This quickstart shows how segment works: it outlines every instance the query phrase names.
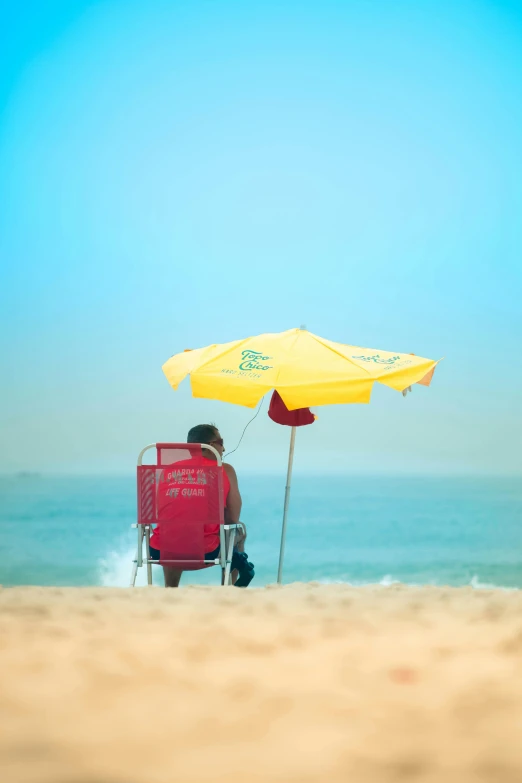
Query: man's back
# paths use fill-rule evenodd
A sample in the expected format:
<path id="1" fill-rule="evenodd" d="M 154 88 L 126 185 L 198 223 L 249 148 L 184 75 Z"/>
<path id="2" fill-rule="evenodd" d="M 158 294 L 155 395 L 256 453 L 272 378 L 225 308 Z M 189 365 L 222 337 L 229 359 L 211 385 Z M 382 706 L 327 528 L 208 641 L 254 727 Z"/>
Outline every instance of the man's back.
<path id="1" fill-rule="evenodd" d="M 175 535 L 175 524 L 202 523 L 209 519 L 217 520 L 204 526 L 205 552 L 211 552 L 219 546 L 219 520 L 220 513 L 218 489 L 218 471 L 222 472 L 223 490 L 223 510 L 226 506 L 230 483 L 227 472 L 213 460 L 202 457 L 195 459 L 183 460 L 163 469 L 163 473 L 157 487 L 157 514 L 158 524 L 151 538 L 151 546 L 161 550 L 162 542 L 162 528 L 169 524 L 169 533 L 165 532 L 165 537 Z"/>

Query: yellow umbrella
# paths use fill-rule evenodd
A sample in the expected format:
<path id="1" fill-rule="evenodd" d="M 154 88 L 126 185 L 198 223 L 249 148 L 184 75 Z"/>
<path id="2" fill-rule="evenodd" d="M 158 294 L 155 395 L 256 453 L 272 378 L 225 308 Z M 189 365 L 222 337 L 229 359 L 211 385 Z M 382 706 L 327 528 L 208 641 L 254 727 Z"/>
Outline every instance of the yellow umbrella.
<path id="1" fill-rule="evenodd" d="M 341 403 L 369 403 L 373 385 L 376 381 L 399 391 L 423 380 L 438 362 L 409 354 L 357 347 L 329 341 L 302 329 L 294 329 L 279 333 L 269 333 L 228 343 L 214 345 L 173 355 L 162 367 L 171 386 L 175 389 L 186 376 L 190 375 L 193 396 L 220 400 L 253 408 L 268 391 L 276 388 L 289 410 L 305 407 Z"/>
<path id="2" fill-rule="evenodd" d="M 401 392 L 416 383 L 429 385 L 435 366 L 439 362 L 406 353 L 390 352 L 332 342 L 301 328 L 278 333 L 269 333 L 224 344 L 216 344 L 203 348 L 185 351 L 170 358 L 162 368 L 171 386 L 175 389 L 186 376 L 190 374 L 193 397 L 214 399 L 253 408 L 266 393 L 273 389 L 277 390 L 289 410 L 314 406 L 345 403 L 369 403 L 373 384 L 377 382 Z M 296 427 L 292 427 L 278 581 L 281 581 L 287 513 Z"/>

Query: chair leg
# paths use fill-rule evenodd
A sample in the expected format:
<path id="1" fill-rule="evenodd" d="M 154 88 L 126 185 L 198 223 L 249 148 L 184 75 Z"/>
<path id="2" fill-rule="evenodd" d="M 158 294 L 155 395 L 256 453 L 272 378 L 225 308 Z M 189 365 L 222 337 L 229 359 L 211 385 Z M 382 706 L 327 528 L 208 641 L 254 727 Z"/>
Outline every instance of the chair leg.
<path id="1" fill-rule="evenodd" d="M 147 575 L 148 585 L 151 586 L 152 584 L 152 566 L 150 562 L 150 528 L 147 526 L 145 531 L 146 543 L 147 568 Z"/>
<path id="2" fill-rule="evenodd" d="M 130 586 L 134 587 L 137 576 L 137 572 L 138 568 L 142 566 L 142 553 L 143 531 L 143 526 L 139 525 L 137 526 L 138 540 L 138 544 L 136 554 L 135 561 L 132 568 Z"/>
<path id="3" fill-rule="evenodd" d="M 134 587 L 137 575 L 138 565 L 137 561 L 138 559 L 138 550 L 136 553 L 135 561 L 132 568 L 131 574 L 130 587 Z"/>
<path id="4" fill-rule="evenodd" d="M 143 525 L 138 524 L 138 543 L 137 564 L 140 568 L 143 564 L 143 549 L 142 544 L 143 546 L 143 540 L 144 532 Z"/>
<path id="5" fill-rule="evenodd" d="M 233 550 L 235 539 L 235 530 L 231 530 L 233 531 L 228 531 L 228 542 L 226 560 L 226 564 L 224 582 L 225 585 L 231 585 L 231 562 L 233 554 Z"/>

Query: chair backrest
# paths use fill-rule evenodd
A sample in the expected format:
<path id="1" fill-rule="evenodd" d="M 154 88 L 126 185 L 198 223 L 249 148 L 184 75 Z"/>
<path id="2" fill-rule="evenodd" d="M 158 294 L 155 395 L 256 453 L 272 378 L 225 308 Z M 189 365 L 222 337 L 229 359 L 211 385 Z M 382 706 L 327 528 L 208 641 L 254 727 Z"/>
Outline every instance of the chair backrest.
<path id="1" fill-rule="evenodd" d="M 205 553 L 205 533 L 219 531 L 219 526 L 224 524 L 223 474 L 220 460 L 210 460 L 205 457 L 204 447 L 200 444 L 174 443 L 157 443 L 156 448 L 156 465 L 138 465 L 138 524 L 159 524 L 161 548 L 161 561 L 175 561 L 181 565 L 183 561 L 192 561 L 192 568 L 198 567 L 197 562 L 203 564 Z"/>

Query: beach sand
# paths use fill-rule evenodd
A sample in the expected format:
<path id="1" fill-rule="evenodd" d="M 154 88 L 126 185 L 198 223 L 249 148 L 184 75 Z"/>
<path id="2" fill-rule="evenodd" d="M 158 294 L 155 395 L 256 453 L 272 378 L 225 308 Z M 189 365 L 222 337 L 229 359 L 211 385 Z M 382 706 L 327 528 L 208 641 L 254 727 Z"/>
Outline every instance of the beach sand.
<path id="1" fill-rule="evenodd" d="M 408 781 L 521 783 L 522 779 L 522 593 L 459 588 L 355 587 L 312 583 L 259 589 L 188 587 L 177 590 L 92 588 L 4 588 L 0 593 L 0 780 L 4 783 L 197 783 L 202 781 L 362 783 Z"/>

